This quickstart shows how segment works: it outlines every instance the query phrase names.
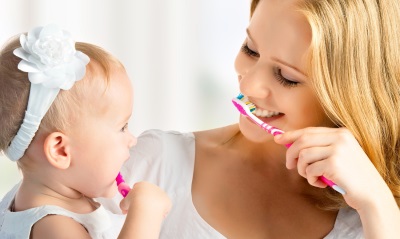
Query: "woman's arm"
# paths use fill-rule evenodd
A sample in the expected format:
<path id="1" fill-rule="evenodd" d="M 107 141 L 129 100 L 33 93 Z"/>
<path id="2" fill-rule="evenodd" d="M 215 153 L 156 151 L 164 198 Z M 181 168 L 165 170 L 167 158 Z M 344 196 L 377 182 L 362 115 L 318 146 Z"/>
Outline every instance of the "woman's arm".
<path id="1" fill-rule="evenodd" d="M 364 207 L 357 210 L 360 216 L 362 222 L 364 234 L 366 238 L 377 238 L 381 239 L 388 238 L 400 238 L 400 211 L 389 188 L 382 186 L 381 188 L 381 192 L 377 192 L 375 200 L 364 206 Z"/>

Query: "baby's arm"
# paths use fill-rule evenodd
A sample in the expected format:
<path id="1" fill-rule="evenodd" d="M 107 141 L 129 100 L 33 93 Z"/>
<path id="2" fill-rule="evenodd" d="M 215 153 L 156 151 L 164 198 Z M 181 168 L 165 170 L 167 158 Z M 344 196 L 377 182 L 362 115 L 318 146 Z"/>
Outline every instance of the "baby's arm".
<path id="1" fill-rule="evenodd" d="M 83 226 L 72 218 L 60 215 L 48 215 L 35 223 L 31 230 L 31 234 L 30 239 L 63 239 L 70 238 L 91 239 L 90 235 Z"/>
<path id="2" fill-rule="evenodd" d="M 121 239 L 125 238 L 144 239 L 159 238 L 161 226 L 163 220 L 171 208 L 172 205 L 170 200 L 166 193 L 160 188 L 153 184 L 146 182 L 140 182 L 135 184 L 133 188 L 130 191 L 126 198 L 121 201 L 120 206 L 122 211 L 128 215 L 118 238 Z"/>

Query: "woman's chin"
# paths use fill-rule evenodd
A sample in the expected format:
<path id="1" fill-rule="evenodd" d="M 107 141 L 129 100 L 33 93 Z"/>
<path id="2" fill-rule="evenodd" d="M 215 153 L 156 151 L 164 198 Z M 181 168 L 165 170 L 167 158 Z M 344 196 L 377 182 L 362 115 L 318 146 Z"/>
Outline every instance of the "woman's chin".
<path id="1" fill-rule="evenodd" d="M 239 123 L 239 127 L 241 132 L 245 138 L 253 142 L 258 143 L 263 143 L 271 140 L 273 136 L 251 121 L 250 120 L 243 116 L 244 117 L 240 117 Z"/>

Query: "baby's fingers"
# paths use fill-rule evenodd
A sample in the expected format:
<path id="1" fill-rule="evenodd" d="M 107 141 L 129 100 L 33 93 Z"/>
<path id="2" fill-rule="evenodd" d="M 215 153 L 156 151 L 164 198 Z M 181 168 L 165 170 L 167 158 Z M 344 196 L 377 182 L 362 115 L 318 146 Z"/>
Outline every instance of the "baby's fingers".
<path id="1" fill-rule="evenodd" d="M 125 198 L 123 198 L 120 203 L 120 208 L 123 214 L 127 214 L 128 210 L 129 210 L 130 202 L 129 198 L 127 197 Z"/>

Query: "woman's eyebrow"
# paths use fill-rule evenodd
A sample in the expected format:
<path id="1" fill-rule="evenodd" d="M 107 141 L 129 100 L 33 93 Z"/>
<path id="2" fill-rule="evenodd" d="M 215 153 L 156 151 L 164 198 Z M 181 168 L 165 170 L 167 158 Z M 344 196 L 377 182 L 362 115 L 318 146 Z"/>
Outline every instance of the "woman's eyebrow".
<path id="1" fill-rule="evenodd" d="M 296 67 L 290 64 L 279 59 L 275 57 L 271 57 L 271 60 L 275 61 L 281 64 L 293 69 L 304 76 L 306 76 L 306 74 Z"/>
<path id="2" fill-rule="evenodd" d="M 257 44 L 256 43 L 252 37 L 248 28 L 246 30 L 248 37 L 252 42 L 257 49 Z"/>

